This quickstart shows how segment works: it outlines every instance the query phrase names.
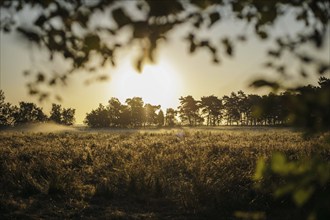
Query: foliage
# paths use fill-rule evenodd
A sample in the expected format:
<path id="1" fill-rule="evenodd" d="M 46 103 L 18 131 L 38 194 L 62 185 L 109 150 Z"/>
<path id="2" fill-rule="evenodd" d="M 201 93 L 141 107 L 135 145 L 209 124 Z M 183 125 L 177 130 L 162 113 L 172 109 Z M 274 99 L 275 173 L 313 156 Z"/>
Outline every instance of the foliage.
<path id="1" fill-rule="evenodd" d="M 292 126 L 307 129 L 311 131 L 319 130 L 328 130 L 330 123 L 329 119 L 330 111 L 329 95 L 330 93 L 330 78 L 321 77 L 317 86 L 308 85 L 293 89 L 289 89 L 278 94 L 272 92 L 267 95 L 246 94 L 242 91 L 232 92 L 230 96 L 226 95 L 221 98 L 214 95 L 201 97 L 198 101 L 193 96 L 180 97 L 180 106 L 176 109 L 169 109 L 166 111 L 165 122 L 162 121 L 163 116 L 156 115 L 158 110 L 160 114 L 160 105 L 144 104 L 142 98 L 136 97 L 126 100 L 127 105 L 122 104 L 117 98 L 111 98 L 107 106 L 100 105 L 98 109 L 94 110 L 86 115 L 86 124 L 92 127 L 135 127 L 161 125 L 172 126 L 179 123 L 175 119 L 178 114 L 181 120 L 180 124 L 189 126 L 202 125 L 203 121 L 207 126 L 232 125 L 241 125 L 258 126 L 262 125 L 283 126 Z"/>
<path id="2" fill-rule="evenodd" d="M 157 122 L 157 125 L 160 127 L 164 126 L 165 121 L 165 117 L 163 111 L 160 109 L 157 115 L 157 120 L 156 118 Z"/>
<path id="3" fill-rule="evenodd" d="M 181 97 L 179 98 L 180 102 L 180 106 L 178 108 L 178 113 L 179 111 L 180 118 L 183 123 L 188 122 L 188 125 L 192 126 L 199 125 L 203 122 L 203 118 L 199 116 L 199 108 L 198 101 L 196 100 L 191 96 L 187 96 L 185 97 Z"/>
<path id="4" fill-rule="evenodd" d="M 307 75 L 307 67 L 311 66 L 320 74 L 324 74 L 329 68 L 329 64 L 301 50 L 307 45 L 312 45 L 319 50 L 324 44 L 329 17 L 329 4 L 328 0 L 304 1 L 296 1 L 280 0 L 275 2 L 258 0 L 231 0 L 227 1 L 211 0 L 192 0 L 184 1 L 180 0 L 164 1 L 145 0 L 133 1 L 69 1 L 56 0 L 50 1 L 35 1 L 23 0 L 21 1 L 0 1 L 0 7 L 3 15 L 1 19 L 1 30 L 6 33 L 14 30 L 24 38 L 48 51 L 50 61 L 58 54 L 71 63 L 71 67 L 67 72 L 59 73 L 55 71 L 50 75 L 36 70 L 28 86 L 30 94 L 39 96 L 41 100 L 49 96 L 48 92 L 41 89 L 40 83 L 51 86 L 58 84 L 66 84 L 71 73 L 84 69 L 92 72 L 101 65 L 116 64 L 116 53 L 128 47 L 138 46 L 139 54 L 135 62 L 136 69 L 141 71 L 147 61 L 156 62 L 156 55 L 157 49 L 161 43 L 167 43 L 171 31 L 187 26 L 190 30 L 184 41 L 189 45 L 189 53 L 195 53 L 199 50 L 205 50 L 209 52 L 212 61 L 217 64 L 222 60 L 220 50 L 230 57 L 234 56 L 236 46 L 239 42 L 247 40 L 247 31 L 234 37 L 227 33 L 212 31 L 212 37 L 203 33 L 211 31 L 229 18 L 246 25 L 261 41 L 268 39 L 272 41 L 274 46 L 268 50 L 268 60 L 266 66 L 282 74 L 287 74 L 287 65 L 292 64 L 280 59 L 285 54 L 289 54 L 301 63 L 303 76 Z M 293 33 L 284 32 L 273 38 L 271 30 L 278 20 L 289 15 L 293 16 L 298 30 Z M 23 24 L 15 15 L 27 9 L 37 15 L 32 19 L 25 19 Z M 94 21 L 100 16 L 110 19 L 106 22 L 99 23 Z M 123 31 L 127 33 L 128 39 L 123 41 L 122 36 Z M 102 80 L 106 79 L 106 75 L 101 75 L 96 78 Z"/>
<path id="5" fill-rule="evenodd" d="M 157 116 L 158 118 L 158 114 L 155 112 L 159 110 L 161 106 L 160 105 L 156 105 L 146 104 L 144 106 L 144 118 L 145 124 L 143 125 L 149 125 L 158 124 L 159 122 Z M 159 119 L 160 121 L 161 124 L 161 119 Z"/>
<path id="6" fill-rule="evenodd" d="M 306 158 L 295 158 L 295 160 L 290 160 L 290 156 L 282 153 L 274 153 L 269 162 L 261 158 L 257 165 L 256 172 L 254 177 L 256 181 L 261 181 L 262 185 L 271 185 L 274 196 L 278 198 L 291 197 L 296 206 L 299 211 L 305 210 L 307 219 L 330 219 L 330 175 L 330 164 L 328 160 L 322 160 L 321 152 Z M 303 128 L 310 135 L 315 135 L 315 133 L 322 133 L 329 130 L 330 104 L 330 80 L 322 76 L 319 80 L 319 86 L 315 87 L 311 85 L 293 89 L 288 93 L 284 94 L 285 100 L 289 103 L 287 111 L 290 117 L 290 122 Z M 325 134 L 325 141 L 318 146 L 314 146 L 322 151 L 330 149 L 330 138 L 329 134 Z M 272 102 L 276 102 L 273 95 Z"/>
<path id="7" fill-rule="evenodd" d="M 120 210 L 124 216 L 120 219 L 135 219 L 137 214 L 153 214 L 155 219 L 232 219 L 234 211 L 247 212 L 262 212 L 267 219 L 301 219 L 306 215 L 305 211 L 296 212 L 288 197 L 279 202 L 272 199 L 272 182 L 262 191 L 254 189 L 252 179 L 257 158 L 263 156 L 270 159 L 274 150 L 281 152 L 293 158 L 305 158 L 316 153 L 320 153 L 320 160 L 329 161 L 329 150 L 312 147 L 316 144 L 322 144 L 324 137 L 315 137 L 308 140 L 302 138 L 301 133 L 283 129 L 273 129 L 219 128 L 214 130 L 204 129 L 175 129 L 151 132 L 142 131 L 90 132 L 54 133 L 38 133 L 0 132 L 0 218 L 38 218 L 42 216 L 52 216 L 52 218 L 104 218 L 113 219 L 116 211 Z"/>
<path id="8" fill-rule="evenodd" d="M 146 126 L 163 125 L 162 120 L 163 120 L 161 114 L 160 110 L 160 105 L 152 105 L 147 103 L 145 104 L 141 97 L 137 97 L 129 98 L 125 101 L 126 105 L 121 103 L 117 98 L 112 97 L 108 102 L 107 107 L 100 104 L 98 108 L 87 114 L 84 121 L 88 126 L 97 128 L 106 127 L 111 127 L 115 128 L 122 127 L 139 127 Z M 159 113 L 157 114 L 157 110 Z"/>
<path id="9" fill-rule="evenodd" d="M 167 110 L 166 108 L 165 124 L 166 126 L 173 127 L 176 123 L 176 118 L 175 118 L 177 114 L 177 110 L 176 112 L 173 108 L 168 108 Z"/>
<path id="10" fill-rule="evenodd" d="M 134 98 L 129 98 L 125 101 L 127 105 L 130 112 L 130 121 L 132 126 L 135 127 L 141 127 L 145 118 L 146 110 L 145 108 L 144 110 L 144 103 L 141 97 L 132 97 Z M 149 107 L 149 111 L 151 110 Z M 151 112 L 148 113 L 151 114 Z"/>
<path id="11" fill-rule="evenodd" d="M 201 97 L 200 104 L 201 109 L 202 107 L 202 113 L 207 115 L 206 116 L 207 120 L 206 121 L 206 125 L 213 125 L 211 126 L 219 125 L 219 124 L 221 120 L 222 113 L 221 112 L 223 106 L 222 105 L 222 100 L 217 97 L 213 95 L 210 96 L 206 97 Z"/>
<path id="12" fill-rule="evenodd" d="M 69 125 L 73 125 L 75 121 L 74 115 L 75 113 L 75 109 L 69 108 L 65 109 L 65 107 L 62 111 L 62 115 L 63 119 L 62 120 L 62 124 Z"/>
<path id="13" fill-rule="evenodd" d="M 329 200 L 330 196 L 330 165 L 329 161 L 325 161 L 317 155 L 311 158 L 305 158 L 293 161 L 289 161 L 285 154 L 281 153 L 273 153 L 268 164 L 261 158 L 258 162 L 254 179 L 258 181 L 265 179 L 262 183 L 272 186 L 272 190 L 274 194 L 275 198 L 291 197 L 296 206 L 301 210 L 308 210 L 308 214 L 307 219 L 329 219 L 330 215 L 330 210 L 329 212 L 330 205 Z"/>
<path id="14" fill-rule="evenodd" d="M 107 127 L 110 125 L 110 121 L 108 115 L 108 113 L 105 107 L 101 104 L 99 104 L 99 106 L 97 109 L 93 110 L 89 113 L 87 113 L 84 123 L 91 127 Z"/>
<path id="15" fill-rule="evenodd" d="M 69 108 L 65 109 L 65 108 L 62 109 L 61 105 L 53 104 L 52 109 L 50 113 L 50 117 L 47 117 L 43 111 L 42 108 L 38 107 L 35 103 L 20 102 L 18 107 L 5 102 L 4 92 L 0 89 L 0 127 L 6 127 L 19 125 L 28 123 L 43 122 L 50 120 L 60 124 L 69 125 L 73 125 L 75 119 L 74 114 L 75 116 L 75 109 Z"/>
<path id="16" fill-rule="evenodd" d="M 287 118 L 289 124 L 297 126 L 302 127 L 308 131 L 316 132 L 330 129 L 330 79 L 323 77 L 319 78 L 318 86 L 311 86 L 313 85 L 303 86 L 291 89 L 287 89 L 287 91 L 281 94 L 280 97 L 270 94 L 267 99 L 264 100 L 264 104 L 261 105 L 260 110 L 265 114 L 269 116 L 275 116 L 279 120 Z"/>
<path id="17" fill-rule="evenodd" d="M 125 125 L 129 122 L 125 122 L 123 119 L 124 113 L 126 109 L 117 98 L 111 98 L 108 102 L 109 106 L 107 108 L 109 120 L 109 125 L 114 127 L 118 127 L 122 125 Z"/>
<path id="18" fill-rule="evenodd" d="M 58 104 L 54 104 L 53 102 L 52 107 L 49 119 L 50 120 L 56 123 L 60 124 L 69 125 L 73 125 L 73 124 L 75 121 L 75 116 L 74 118 L 75 113 L 75 109 L 69 108 L 65 109 L 64 107 L 62 110 L 62 106 Z"/>
<path id="19" fill-rule="evenodd" d="M 227 124 L 231 124 L 230 125 L 234 122 L 235 122 L 238 124 L 240 118 L 240 114 L 239 109 L 241 107 L 239 104 L 239 99 L 236 93 L 232 92 L 230 96 L 225 96 L 223 97 L 224 105 L 226 108 L 225 116 L 227 119 Z"/>
<path id="20" fill-rule="evenodd" d="M 37 106 L 35 103 L 20 102 L 19 105 L 19 107 L 13 112 L 13 116 L 15 120 L 15 125 L 28 123 L 35 122 L 42 122 L 47 120 L 47 116 L 43 113 L 42 108 L 38 107 Z"/>
<path id="21" fill-rule="evenodd" d="M 62 120 L 61 113 L 61 105 L 57 104 L 52 104 L 52 108 L 50 114 L 50 120 L 60 124 Z"/>
<path id="22" fill-rule="evenodd" d="M 0 91 L 0 128 L 9 126 L 13 124 L 13 115 L 12 117 L 13 108 L 10 103 L 5 102 L 5 96 L 3 91 L 1 89 Z"/>
<path id="23" fill-rule="evenodd" d="M 212 0 L 203 1 L 199 0 L 181 1 L 177 0 L 169 1 L 155 1 L 149 0 L 128 2 L 110 1 L 96 1 L 92 3 L 83 1 L 34 1 L 24 0 L 22 1 L 0 1 L 1 12 L 10 12 L 1 18 L 1 30 L 8 33 L 13 28 L 25 38 L 49 51 L 50 59 L 56 54 L 61 54 L 67 60 L 72 61 L 71 69 L 61 74 L 55 73 L 47 77 L 44 73 L 36 72 L 32 82 L 27 85 L 31 95 L 39 95 L 41 100 L 48 97 L 48 93 L 40 89 L 40 84 L 45 84 L 51 86 L 59 83 L 66 84 L 68 76 L 73 72 L 82 69 L 86 69 L 92 71 L 95 67 L 89 58 L 99 56 L 102 67 L 108 62 L 115 66 L 115 53 L 126 45 L 130 47 L 137 44 L 141 53 L 135 64 L 137 70 L 141 71 L 147 61 L 155 62 L 155 53 L 160 43 L 166 41 L 171 30 L 187 25 L 192 29 L 185 39 L 189 46 L 190 53 L 194 53 L 199 49 L 204 49 L 209 52 L 214 63 L 220 63 L 219 48 L 229 56 L 233 56 L 236 43 L 245 40 L 246 36 L 238 36 L 234 37 L 226 36 L 216 36 L 218 42 L 213 42 L 211 37 L 200 37 L 199 34 L 211 29 L 224 20 L 223 17 L 228 15 L 253 27 L 252 31 L 262 40 L 270 38 L 270 30 L 279 18 L 292 14 L 298 24 L 302 24 L 298 31 L 290 35 L 286 33 L 272 39 L 275 44 L 274 48 L 269 49 L 267 54 L 270 60 L 264 64 L 281 74 L 287 75 L 287 65 L 291 65 L 279 59 L 286 53 L 299 60 L 302 67 L 301 76 L 308 75 L 305 67 L 314 67 L 314 71 L 322 75 L 329 70 L 329 63 L 325 63 L 315 57 L 303 52 L 304 47 L 312 42 L 316 49 L 322 48 L 327 31 L 329 18 L 329 1 L 325 0 L 307 1 L 295 1 L 281 0 L 277 1 L 245 0 L 241 1 L 235 0 L 224 1 Z M 293 90 L 297 95 L 289 96 L 295 104 L 293 110 L 286 108 L 290 116 L 290 120 L 294 125 L 298 125 L 313 131 L 318 131 L 329 128 L 329 90 L 323 90 L 322 85 L 315 91 Z M 263 98 L 266 108 L 247 109 L 246 114 L 235 109 L 237 97 L 233 94 L 224 100 L 225 105 L 229 106 L 225 116 L 230 120 L 237 123 L 254 111 L 261 112 L 261 117 L 266 117 L 265 123 L 276 123 L 276 109 L 270 108 L 269 103 L 277 103 L 279 99 L 274 95 Z M 15 24 L 15 12 L 18 12 L 30 5 L 38 14 L 30 25 Z M 110 25 L 93 25 L 92 19 L 98 12 L 112 18 Z M 190 111 L 182 109 L 181 116 L 188 120 L 190 125 L 198 124 L 199 118 Z M 277 83 L 260 80 L 253 84 L 257 86 L 267 85 L 277 89 L 282 87 Z M 120 32 L 129 30 L 129 38 L 127 42 L 120 42 Z M 128 124 L 140 126 L 142 120 L 136 114 Z M 39 116 L 35 114 L 25 118 L 19 116 L 21 121 L 32 120 Z M 33 105 L 22 104 L 22 107 L 36 110 Z M 129 115 L 129 108 L 125 108 L 123 114 Z M 129 10 L 129 3 L 133 6 L 133 10 Z M 252 102 L 259 99 L 253 96 Z M 77 25 L 81 31 L 75 31 Z M 100 76 L 101 81 L 106 77 Z M 138 13 L 142 16 L 133 16 Z M 280 117 L 287 116 L 281 113 Z M 285 157 L 273 155 L 279 158 Z"/>

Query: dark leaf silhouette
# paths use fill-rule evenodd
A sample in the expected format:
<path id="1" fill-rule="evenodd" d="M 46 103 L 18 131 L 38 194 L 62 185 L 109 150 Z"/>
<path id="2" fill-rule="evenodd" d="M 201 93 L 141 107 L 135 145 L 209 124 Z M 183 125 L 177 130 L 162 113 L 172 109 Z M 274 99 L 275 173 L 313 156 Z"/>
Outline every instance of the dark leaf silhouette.
<path id="1" fill-rule="evenodd" d="M 115 21 L 117 24 L 119 29 L 128 24 L 131 23 L 131 19 L 125 14 L 122 8 L 119 8 L 112 11 L 112 16 Z"/>
<path id="2" fill-rule="evenodd" d="M 209 14 L 210 22 L 209 27 L 211 27 L 220 20 L 221 17 L 219 13 L 217 12 L 213 12 Z"/>
<path id="3" fill-rule="evenodd" d="M 26 29 L 21 27 L 19 27 L 18 26 L 17 31 L 23 35 L 28 39 L 33 42 L 37 44 L 39 44 L 41 40 L 41 38 L 39 34 L 31 30 Z"/>
<path id="4" fill-rule="evenodd" d="M 265 80 L 257 80 L 253 82 L 253 84 L 252 82 L 250 86 L 255 87 L 270 87 L 274 89 L 278 89 L 280 87 L 278 83 L 274 82 L 272 82 Z"/>
<path id="5" fill-rule="evenodd" d="M 115 47 L 119 42 L 127 48 L 135 44 L 139 45 L 139 52 L 152 62 L 158 62 L 155 58 L 159 49 L 158 45 L 161 39 L 168 39 L 169 33 L 180 28 L 182 24 L 191 26 L 191 33 L 187 40 L 189 48 L 188 53 L 193 53 L 200 49 L 208 51 L 211 55 L 210 59 L 216 64 L 221 62 L 216 52 L 223 46 L 228 56 L 232 57 L 237 42 L 247 41 L 246 33 L 240 34 L 236 37 L 229 37 L 220 45 L 212 45 L 211 37 L 206 35 L 204 39 L 198 39 L 199 34 L 214 28 L 216 24 L 225 22 L 224 16 L 234 18 L 238 22 L 246 23 L 252 26 L 252 30 L 261 40 L 268 39 L 272 40 L 270 30 L 278 20 L 286 16 L 289 12 L 293 12 L 297 23 L 303 26 L 290 37 L 285 33 L 281 34 L 274 39 L 277 47 L 269 51 L 268 56 L 271 62 L 274 58 L 280 59 L 284 53 L 288 53 L 306 65 L 315 67 L 316 71 L 322 72 L 327 71 L 319 60 L 307 53 L 303 54 L 296 53 L 304 46 L 312 41 L 317 49 L 323 47 L 329 15 L 329 3 L 325 0 L 312 1 L 311 3 L 282 0 L 276 3 L 261 1 L 220 1 L 216 0 L 164 1 L 143 0 L 134 2 L 102 1 L 89 2 L 81 1 L 30 1 L 24 0 L 22 1 L 1 1 L 0 6 L 3 11 L 15 10 L 19 13 L 23 8 L 36 9 L 42 9 L 33 21 L 25 21 L 29 25 L 19 26 L 16 30 L 25 38 L 35 43 L 49 51 L 49 59 L 53 60 L 54 54 L 60 54 L 72 64 L 70 72 L 91 68 L 89 64 L 95 58 L 101 60 L 99 66 L 103 66 L 109 61 L 113 66 L 116 62 L 115 51 L 120 50 L 125 47 Z M 16 16 L 8 17 L 4 16 L 1 20 L 1 30 L 8 32 L 18 24 Z M 110 17 L 117 28 L 104 24 L 93 26 L 95 14 Z M 126 31 L 130 37 L 127 42 L 122 42 L 120 38 L 122 27 L 129 27 Z M 44 81 L 39 81 L 35 85 L 40 90 Z M 138 62 L 137 69 L 142 69 L 145 62 Z M 223 33 L 214 32 L 217 38 L 223 38 Z M 107 42 L 102 42 L 101 39 L 111 39 L 111 43 Z M 77 23 L 81 29 L 77 32 Z M 136 13 L 142 15 L 138 19 Z M 274 72 L 278 71 L 274 64 Z M 221 8 L 228 9 L 225 13 Z M 130 3 L 133 7 L 127 7 Z M 91 57 L 91 51 L 93 51 L 93 57 Z M 37 75 L 38 71 L 32 73 Z M 57 20 L 56 25 L 53 20 Z"/>
<path id="6" fill-rule="evenodd" d="M 322 75 L 327 71 L 330 70 L 330 65 L 325 64 L 321 64 L 319 67 L 318 72 L 321 76 Z"/>
<path id="7" fill-rule="evenodd" d="M 84 45 L 86 46 L 87 50 L 99 50 L 100 48 L 100 40 L 99 36 L 91 34 L 89 35 L 87 35 L 84 39 Z"/>
<path id="8" fill-rule="evenodd" d="M 37 80 L 37 82 L 41 82 L 45 81 L 45 77 L 43 73 L 38 73 L 37 78 L 36 82 Z"/>
<path id="9" fill-rule="evenodd" d="M 232 44 L 228 38 L 224 38 L 222 41 L 223 44 L 226 50 L 227 55 L 229 56 L 233 56 L 233 48 Z"/>

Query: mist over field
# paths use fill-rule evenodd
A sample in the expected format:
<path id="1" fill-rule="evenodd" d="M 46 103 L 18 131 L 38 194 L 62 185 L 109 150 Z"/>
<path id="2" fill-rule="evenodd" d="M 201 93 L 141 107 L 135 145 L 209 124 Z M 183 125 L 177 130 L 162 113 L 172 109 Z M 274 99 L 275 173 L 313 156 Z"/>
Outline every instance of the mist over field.
<path id="1" fill-rule="evenodd" d="M 257 131 L 264 132 L 277 130 L 280 131 L 286 131 L 291 132 L 295 130 L 291 128 L 279 127 L 251 126 L 242 127 L 236 126 L 223 126 L 221 127 L 217 126 L 213 127 L 207 126 L 189 127 L 179 126 L 175 128 L 156 128 L 158 127 L 150 128 L 129 128 L 131 129 L 123 128 L 91 128 L 87 126 L 83 125 L 79 125 L 71 126 L 62 125 L 52 122 L 43 122 L 41 123 L 29 123 L 13 127 L 2 129 L 3 132 L 7 132 L 18 133 L 22 132 L 25 133 L 73 133 L 77 132 L 84 133 L 160 133 L 171 133 L 183 137 L 186 133 L 193 132 L 207 132 L 212 133 L 234 131 L 244 131 L 248 132 L 250 131 L 254 132 Z"/>
<path id="2" fill-rule="evenodd" d="M 11 132 L 19 132 L 38 133 L 49 133 L 68 132 L 75 132 L 79 131 L 78 129 L 71 126 L 66 126 L 51 122 L 46 122 L 42 123 L 31 123 L 20 125 L 18 126 L 5 129 L 4 130 L 4 131 Z"/>

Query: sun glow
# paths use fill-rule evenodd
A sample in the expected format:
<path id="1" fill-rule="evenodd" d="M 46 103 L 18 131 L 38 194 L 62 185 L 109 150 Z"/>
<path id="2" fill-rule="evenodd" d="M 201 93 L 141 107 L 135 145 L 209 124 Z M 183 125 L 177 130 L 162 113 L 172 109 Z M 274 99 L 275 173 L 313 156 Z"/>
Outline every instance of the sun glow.
<path id="1" fill-rule="evenodd" d="M 159 63 L 156 65 L 145 65 L 142 73 L 137 73 L 131 65 L 126 65 L 115 73 L 111 81 L 113 88 L 112 96 L 119 98 L 123 103 L 127 98 L 138 97 L 142 97 L 145 103 L 148 103 L 156 105 L 161 105 L 164 110 L 170 107 L 176 107 L 178 103 L 178 99 L 180 91 L 180 81 L 178 75 L 168 64 L 164 63 Z"/>

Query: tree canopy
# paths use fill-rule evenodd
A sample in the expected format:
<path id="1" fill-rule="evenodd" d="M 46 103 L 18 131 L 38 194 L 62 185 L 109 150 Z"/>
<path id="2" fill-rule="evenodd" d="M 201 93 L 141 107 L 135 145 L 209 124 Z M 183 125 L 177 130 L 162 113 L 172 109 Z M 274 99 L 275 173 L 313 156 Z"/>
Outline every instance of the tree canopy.
<path id="1" fill-rule="evenodd" d="M 11 104 L 6 102 L 5 99 L 4 91 L 0 90 L 0 128 L 3 127 L 10 126 L 13 122 L 13 118 L 12 111 L 13 113 L 13 108 Z"/>
<path id="2" fill-rule="evenodd" d="M 69 125 L 73 125 L 73 124 L 75 121 L 75 116 L 74 118 L 75 113 L 75 109 L 69 108 L 63 108 L 62 110 L 62 106 L 58 104 L 52 104 L 52 108 L 50 114 L 49 120 L 59 124 Z"/>
<path id="3" fill-rule="evenodd" d="M 41 84 L 52 86 L 58 84 L 66 84 L 69 76 L 78 70 L 82 69 L 92 71 L 99 67 L 107 64 L 116 65 L 116 52 L 125 48 L 138 45 L 140 54 L 135 61 L 135 67 L 140 72 L 146 62 L 156 62 L 157 49 L 161 43 L 168 43 L 168 37 L 171 31 L 186 25 L 191 29 L 184 40 L 189 46 L 189 53 L 194 53 L 200 49 L 207 50 L 215 64 L 219 64 L 222 58 L 222 51 L 230 57 L 234 55 L 237 43 L 248 39 L 247 33 L 242 33 L 236 36 L 232 36 L 228 33 L 212 32 L 212 36 L 201 36 L 203 32 L 212 30 L 220 23 L 225 22 L 230 18 L 243 23 L 261 40 L 270 39 L 273 43 L 273 47 L 269 48 L 265 65 L 282 74 L 286 74 L 288 63 L 280 59 L 286 52 L 301 62 L 301 74 L 306 76 L 308 70 L 305 66 L 315 67 L 315 73 L 324 74 L 329 68 L 329 64 L 315 57 L 303 50 L 306 45 L 312 45 L 317 49 L 324 45 L 328 25 L 330 6 L 329 0 L 296 0 L 292 1 L 284 0 L 274 1 L 252 0 L 178 0 L 166 1 L 152 0 L 118 1 L 114 0 L 108 1 L 85 1 L 81 0 L 73 1 L 62 0 L 36 1 L 25 0 L 19 1 L 11 1 L 5 0 L 0 2 L 1 18 L 1 31 L 6 32 L 16 31 L 26 39 L 42 48 L 46 48 L 49 53 L 49 59 L 52 60 L 57 53 L 70 63 L 70 69 L 62 73 L 54 71 L 49 74 L 43 72 L 30 70 L 25 73 L 33 75 L 28 86 L 30 94 L 39 96 L 41 100 L 49 96 L 49 93 L 41 88 Z M 278 20 L 288 15 L 294 17 L 298 30 L 294 33 L 289 34 L 284 32 L 277 36 L 272 36 L 272 29 Z M 33 15 L 31 19 L 25 19 L 24 26 L 15 14 L 28 9 Z M 275 84 L 264 81 L 258 81 L 253 85 L 262 86 L 279 86 Z M 123 42 L 121 32 L 127 32 L 129 37 Z M 105 18 L 105 22 L 94 22 L 101 17 Z M 101 74 L 98 79 L 102 80 L 107 77 Z"/>
<path id="4" fill-rule="evenodd" d="M 75 109 L 71 108 L 62 108 L 62 106 L 58 104 L 52 104 L 52 108 L 49 117 L 44 113 L 42 108 L 37 106 L 37 104 L 28 102 L 22 102 L 24 101 L 19 102 L 19 106 L 12 105 L 11 103 L 5 101 L 5 97 L 4 92 L 0 89 L 0 128 L 14 126 L 29 123 L 52 121 L 59 124 L 69 125 L 73 125 L 75 121 Z"/>
<path id="5" fill-rule="evenodd" d="M 177 109 L 167 108 L 165 117 L 160 105 L 152 105 L 144 102 L 141 97 L 135 97 L 127 99 L 123 105 L 117 98 L 111 98 L 106 106 L 100 104 L 98 108 L 87 114 L 85 122 L 89 127 L 129 127 L 133 128 L 146 127 L 164 126 L 172 127 L 176 125 L 185 126 L 197 126 L 204 125 L 208 126 L 231 125 L 256 126 L 289 126 L 300 127 L 310 131 L 316 131 L 329 130 L 330 121 L 329 117 L 330 113 L 330 107 L 328 103 L 330 99 L 330 79 L 321 76 L 317 86 L 308 85 L 284 91 L 278 94 L 272 92 L 267 95 L 245 94 L 243 91 L 233 92 L 229 95 L 218 97 L 214 95 L 204 96 L 198 100 L 191 96 L 179 97 L 180 104 Z"/>
<path id="6" fill-rule="evenodd" d="M 84 121 L 88 126 L 96 128 L 105 128 L 109 127 L 116 128 L 138 127 L 147 126 L 164 126 L 164 114 L 160 109 L 161 105 L 152 105 L 148 103 L 144 103 L 143 99 L 140 97 L 135 97 L 126 99 L 125 104 L 122 104 L 117 98 L 113 97 L 107 102 L 109 104 L 105 106 L 99 103 L 99 107 L 87 114 Z"/>

